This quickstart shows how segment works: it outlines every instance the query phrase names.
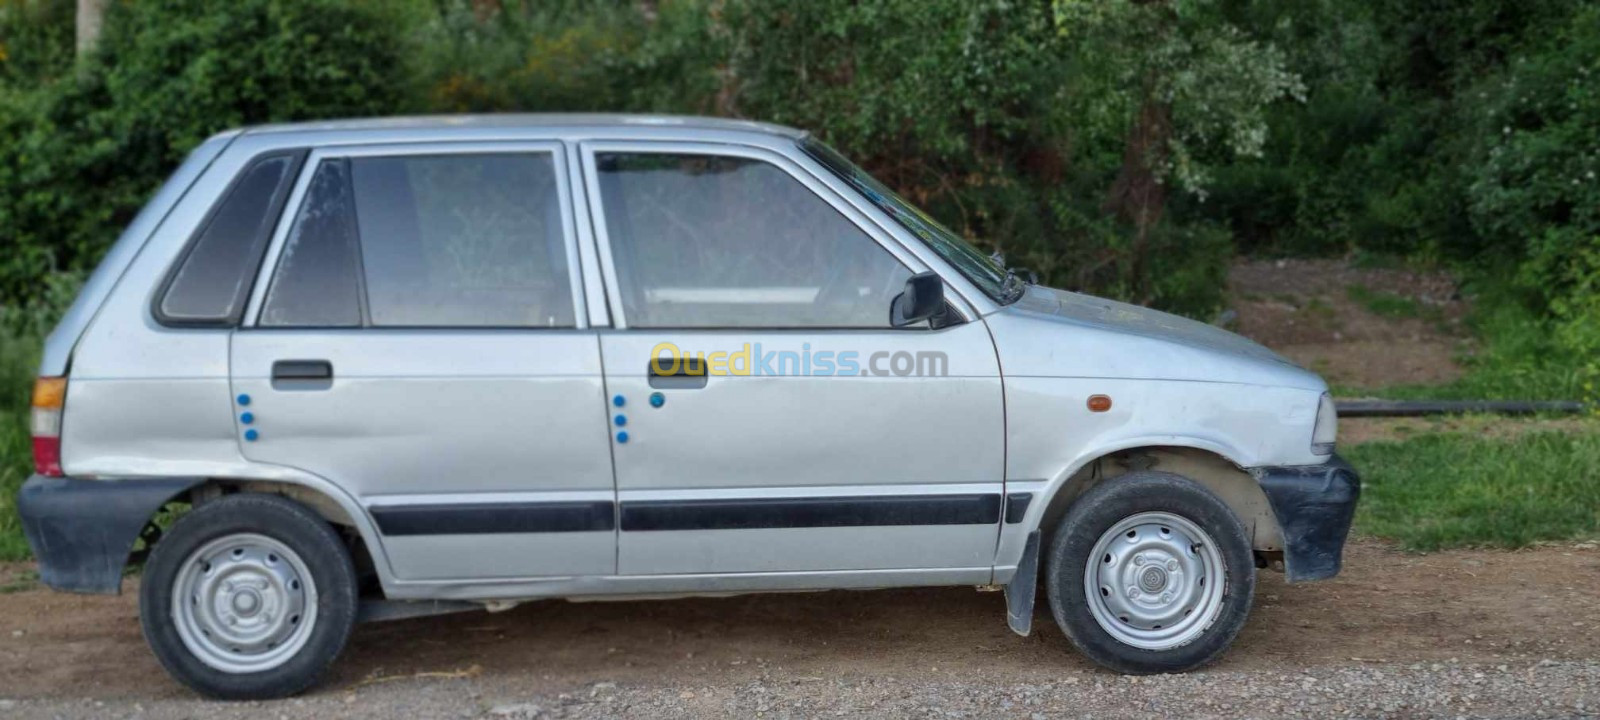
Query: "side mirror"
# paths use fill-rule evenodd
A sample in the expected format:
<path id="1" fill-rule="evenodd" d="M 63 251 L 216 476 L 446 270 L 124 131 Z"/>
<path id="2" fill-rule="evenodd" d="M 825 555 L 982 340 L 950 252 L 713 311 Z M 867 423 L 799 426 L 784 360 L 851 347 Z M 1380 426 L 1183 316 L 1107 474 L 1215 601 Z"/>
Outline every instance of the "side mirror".
<path id="1" fill-rule="evenodd" d="M 942 280 L 934 272 L 923 272 L 912 276 L 907 280 L 904 290 L 892 300 L 890 311 L 890 323 L 892 327 L 904 327 L 928 320 L 942 313 L 944 309 L 944 286 Z"/>

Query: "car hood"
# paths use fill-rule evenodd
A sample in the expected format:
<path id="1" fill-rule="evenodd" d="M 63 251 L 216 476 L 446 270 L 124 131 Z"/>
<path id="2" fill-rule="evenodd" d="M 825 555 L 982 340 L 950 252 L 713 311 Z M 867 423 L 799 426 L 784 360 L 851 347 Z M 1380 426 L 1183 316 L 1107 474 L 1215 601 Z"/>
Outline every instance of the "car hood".
<path id="1" fill-rule="evenodd" d="M 1179 316 L 1131 304 L 1073 292 L 1031 285 L 1025 294 L 1012 307 L 1018 310 L 1060 317 L 1082 324 L 1116 332 L 1155 338 L 1206 350 L 1257 360 L 1273 361 L 1294 366 L 1293 362 L 1260 344 L 1220 328 Z"/>
<path id="2" fill-rule="evenodd" d="M 1292 388 L 1323 392 L 1328 388 L 1322 378 L 1253 341 L 1215 327 L 1154 310 L 1086 295 L 1040 287 L 1030 287 L 1021 299 L 986 317 L 1005 375 L 1014 377 L 1109 378 L 1231 383 Z"/>

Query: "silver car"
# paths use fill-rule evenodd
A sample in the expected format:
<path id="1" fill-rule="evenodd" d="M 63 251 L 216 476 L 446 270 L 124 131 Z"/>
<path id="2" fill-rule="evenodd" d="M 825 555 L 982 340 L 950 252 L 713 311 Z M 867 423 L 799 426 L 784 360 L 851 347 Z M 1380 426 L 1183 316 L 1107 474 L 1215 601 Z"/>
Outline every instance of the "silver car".
<path id="1" fill-rule="evenodd" d="M 118 593 L 125 565 L 148 553 L 139 590 L 143 633 L 172 676 L 207 696 L 269 698 L 305 690 L 342 649 L 356 622 L 467 608 L 501 609 L 525 600 L 951 585 L 1003 590 L 1010 628 L 1029 634 L 1041 583 L 1055 621 L 1083 654 L 1120 673 L 1182 672 L 1219 657 L 1246 621 L 1258 568 L 1282 569 L 1291 583 L 1335 576 L 1359 491 L 1358 476 L 1334 455 L 1336 416 L 1324 380 L 1245 338 L 1171 315 L 1025 282 L 806 133 L 760 123 L 672 116 L 502 116 L 347 121 L 262 127 L 222 133 L 199 146 L 126 229 L 47 342 L 32 404 L 36 473 L 22 488 L 18 505 L 45 584 L 69 592 Z"/>

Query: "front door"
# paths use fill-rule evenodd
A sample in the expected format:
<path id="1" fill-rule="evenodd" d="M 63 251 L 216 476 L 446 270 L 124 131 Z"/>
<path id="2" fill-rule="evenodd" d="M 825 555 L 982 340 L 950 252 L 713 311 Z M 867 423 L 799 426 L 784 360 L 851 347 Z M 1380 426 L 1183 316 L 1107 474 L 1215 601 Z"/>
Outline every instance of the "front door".
<path id="1" fill-rule="evenodd" d="M 1003 491 L 1003 406 L 996 355 L 982 320 L 960 316 L 948 327 L 890 328 L 889 304 L 920 262 L 873 229 L 869 233 L 827 187 L 780 155 L 753 149 L 662 144 L 589 144 L 583 148 L 592 208 L 616 329 L 602 332 L 599 340 L 612 411 L 612 441 L 620 506 L 619 573 L 626 575 L 725 573 L 828 573 L 906 571 L 901 582 L 962 582 L 983 576 L 992 565 Z"/>
<path id="2" fill-rule="evenodd" d="M 245 325 L 232 339 L 232 375 L 242 452 L 253 461 L 285 465 L 322 476 L 350 492 L 372 513 L 395 577 L 403 581 L 593 575 L 615 572 L 614 499 L 604 394 L 595 332 L 586 328 L 577 282 L 572 207 L 560 147 L 553 144 L 447 144 L 314 152 L 261 280 Z"/>

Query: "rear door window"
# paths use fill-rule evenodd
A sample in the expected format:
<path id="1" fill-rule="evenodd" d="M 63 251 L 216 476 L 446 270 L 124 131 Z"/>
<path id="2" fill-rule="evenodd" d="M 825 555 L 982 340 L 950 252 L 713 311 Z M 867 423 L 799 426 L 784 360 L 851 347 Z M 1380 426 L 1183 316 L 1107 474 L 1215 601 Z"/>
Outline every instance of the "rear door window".
<path id="1" fill-rule="evenodd" d="M 575 316 L 557 171 L 548 151 L 359 157 L 323 161 L 284 247 L 276 275 L 263 308 L 262 326 L 483 327 L 536 328 L 574 327 Z"/>
<path id="2" fill-rule="evenodd" d="M 275 327 L 354 327 L 362 324 L 360 300 L 356 215 L 349 179 L 349 160 L 334 159 L 321 162 L 312 179 L 286 240 L 262 310 L 261 325 Z"/>

